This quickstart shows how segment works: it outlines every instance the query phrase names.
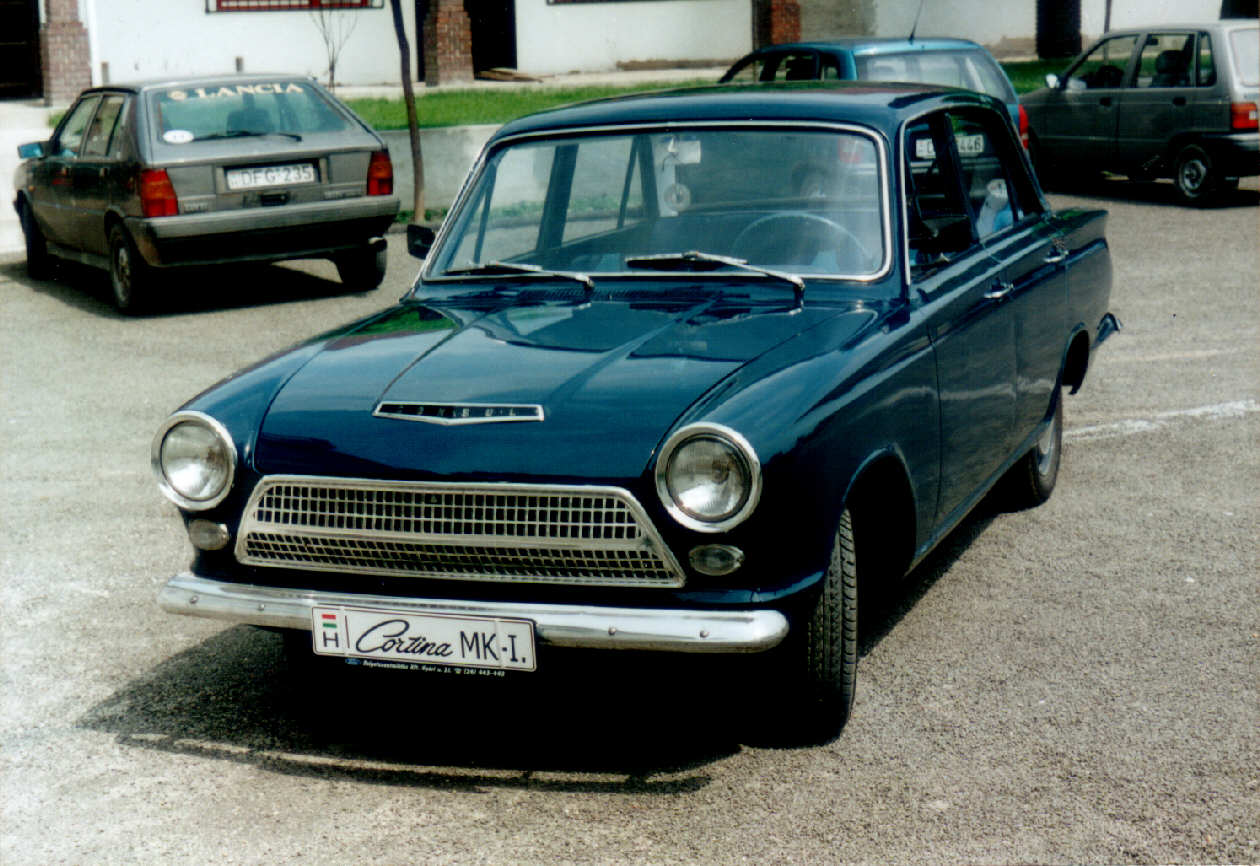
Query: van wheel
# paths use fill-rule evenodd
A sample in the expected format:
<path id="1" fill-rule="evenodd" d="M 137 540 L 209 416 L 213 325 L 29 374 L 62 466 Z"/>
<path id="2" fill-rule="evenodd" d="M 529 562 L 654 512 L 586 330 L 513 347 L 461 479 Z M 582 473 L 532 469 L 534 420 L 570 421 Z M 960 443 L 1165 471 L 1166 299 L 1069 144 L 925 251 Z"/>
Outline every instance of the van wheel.
<path id="1" fill-rule="evenodd" d="M 1178 196 L 1184 204 L 1201 205 L 1213 198 L 1219 181 L 1212 159 L 1204 149 L 1197 145 L 1187 145 L 1179 151 L 1175 160 L 1173 180 Z"/>
<path id="2" fill-rule="evenodd" d="M 340 277 L 344 285 L 351 291 L 369 291 L 379 286 L 385 276 L 387 264 L 387 247 L 383 243 L 369 245 L 350 251 L 339 254 L 334 260 Z"/>
<path id="3" fill-rule="evenodd" d="M 109 232 L 110 264 L 109 272 L 114 306 L 122 313 L 134 313 L 141 307 L 146 299 L 150 277 L 148 267 L 134 245 L 125 229 L 120 225 L 114 225 Z"/>
<path id="4" fill-rule="evenodd" d="M 48 253 L 46 240 L 28 204 L 24 202 L 19 206 L 19 219 L 24 234 L 27 269 L 28 274 L 32 279 L 44 280 L 51 276 L 52 266 L 52 256 Z"/>

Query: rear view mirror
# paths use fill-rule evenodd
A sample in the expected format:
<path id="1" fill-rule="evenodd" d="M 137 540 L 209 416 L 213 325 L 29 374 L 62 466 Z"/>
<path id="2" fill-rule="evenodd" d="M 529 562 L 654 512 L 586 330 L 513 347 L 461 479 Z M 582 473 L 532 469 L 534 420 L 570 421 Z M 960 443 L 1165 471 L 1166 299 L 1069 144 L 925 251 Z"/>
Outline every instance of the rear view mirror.
<path id="1" fill-rule="evenodd" d="M 410 224 L 406 227 L 407 237 L 407 248 L 410 255 L 418 259 L 425 259 L 433 244 L 435 237 L 434 229 L 422 225 Z"/>
<path id="2" fill-rule="evenodd" d="M 21 159 L 41 158 L 45 155 L 45 142 L 32 142 L 18 145 L 17 150 L 18 154 Z"/>

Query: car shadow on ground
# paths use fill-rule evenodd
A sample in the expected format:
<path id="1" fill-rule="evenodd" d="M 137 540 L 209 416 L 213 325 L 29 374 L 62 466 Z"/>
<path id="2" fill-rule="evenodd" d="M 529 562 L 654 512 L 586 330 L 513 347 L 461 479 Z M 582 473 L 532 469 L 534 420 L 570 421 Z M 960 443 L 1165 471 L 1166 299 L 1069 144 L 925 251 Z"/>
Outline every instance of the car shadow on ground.
<path id="1" fill-rule="evenodd" d="M 1068 178 L 1043 179 L 1043 186 L 1048 194 L 1061 194 L 1099 201 L 1104 207 L 1107 202 L 1140 204 L 1186 208 L 1191 207 L 1179 199 L 1171 180 L 1136 181 L 1119 176 L 1102 173 L 1097 175 Z M 1200 207 L 1207 210 L 1231 208 L 1256 207 L 1260 204 L 1260 194 L 1254 178 L 1246 178 L 1238 189 L 1222 194 Z"/>
<path id="2" fill-rule="evenodd" d="M 501 787 L 604 793 L 686 793 L 711 782 L 705 767 L 739 752 L 743 744 L 777 748 L 824 746 L 842 732 L 800 742 L 766 736 L 760 720 L 773 713 L 746 657 L 725 658 L 647 653 L 541 652 L 538 673 L 450 678 L 396 671 L 327 667 L 314 671 L 286 655 L 280 634 L 237 625 L 170 658 L 89 710 L 77 723 L 86 729 L 113 734 L 125 746 L 242 763 L 285 774 L 390 785 L 450 789 Z M 902 583 L 867 610 L 859 653 L 867 655 L 944 575 L 1000 512 L 986 500 Z"/>
<path id="3" fill-rule="evenodd" d="M 36 281 L 27 274 L 25 261 L 19 261 L 0 264 L 0 276 L 80 310 L 102 316 L 121 318 L 150 318 L 240 308 L 248 308 L 311 300 L 349 294 L 331 265 L 327 263 L 328 277 L 279 265 L 249 264 L 179 269 L 162 273 L 156 278 L 151 297 L 134 315 L 122 315 L 112 305 L 109 276 L 103 270 L 67 261 L 57 261 L 50 279 Z"/>

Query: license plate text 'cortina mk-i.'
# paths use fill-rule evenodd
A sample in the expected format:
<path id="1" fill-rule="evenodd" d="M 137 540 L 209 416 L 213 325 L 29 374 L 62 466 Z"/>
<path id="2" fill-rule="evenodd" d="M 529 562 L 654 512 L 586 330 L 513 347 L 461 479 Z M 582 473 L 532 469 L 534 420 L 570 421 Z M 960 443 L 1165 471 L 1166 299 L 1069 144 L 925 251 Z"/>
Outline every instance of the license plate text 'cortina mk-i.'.
<path id="1" fill-rule="evenodd" d="M 533 623 L 526 620 L 414 613 L 345 607 L 317 607 L 312 610 L 312 644 L 315 654 L 418 664 L 529 671 L 535 670 Z"/>

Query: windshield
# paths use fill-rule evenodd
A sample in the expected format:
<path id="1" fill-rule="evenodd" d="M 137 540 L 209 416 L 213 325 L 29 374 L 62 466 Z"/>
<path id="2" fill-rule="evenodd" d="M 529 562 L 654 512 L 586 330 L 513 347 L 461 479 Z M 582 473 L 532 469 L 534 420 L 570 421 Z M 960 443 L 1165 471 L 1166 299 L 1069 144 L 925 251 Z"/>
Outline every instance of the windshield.
<path id="1" fill-rule="evenodd" d="M 713 255 L 737 259 L 743 264 L 825 277 L 858 277 L 876 274 L 885 263 L 885 211 L 882 151 L 871 134 L 833 129 L 697 127 L 689 130 L 638 130 L 628 133 L 594 133 L 512 141 L 493 150 L 451 218 L 441 246 L 430 258 L 428 278 L 505 271 L 505 265 L 598 276 L 684 270 L 753 273 L 712 259 Z"/>
<path id="2" fill-rule="evenodd" d="M 1253 28 L 1235 30 L 1231 32 L 1230 37 L 1235 63 L 1241 83 L 1246 86 L 1253 87 L 1260 85 L 1260 29 Z"/>
<path id="3" fill-rule="evenodd" d="M 1011 85 L 996 63 L 979 52 L 949 51 L 932 51 L 892 54 L 863 55 L 856 58 L 859 78 L 869 80 L 926 83 L 972 90 L 985 93 L 1007 103 L 1015 102 L 1016 96 Z"/>
<path id="4" fill-rule="evenodd" d="M 303 81 L 272 81 L 191 87 L 173 87 L 150 94 L 150 108 L 156 120 L 155 131 L 164 142 L 171 144 L 278 133 L 292 136 L 320 132 L 337 132 L 349 126 L 346 118 L 315 89 Z"/>

